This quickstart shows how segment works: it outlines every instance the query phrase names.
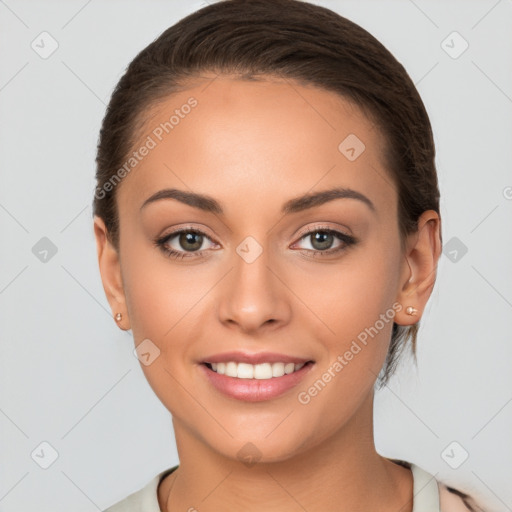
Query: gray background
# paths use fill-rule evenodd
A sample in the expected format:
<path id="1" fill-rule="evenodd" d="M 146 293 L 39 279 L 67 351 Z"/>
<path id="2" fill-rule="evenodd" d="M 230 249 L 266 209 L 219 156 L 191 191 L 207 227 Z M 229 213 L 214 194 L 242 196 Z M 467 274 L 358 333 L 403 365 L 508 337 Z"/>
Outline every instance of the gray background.
<path id="1" fill-rule="evenodd" d="M 118 330 L 111 316 L 98 273 L 91 214 L 95 149 L 100 123 L 112 89 L 135 54 L 181 17 L 203 6 L 205 2 L 72 0 L 35 2 L 0 0 L 0 222 L 2 238 L 0 273 L 1 384 L 0 393 L 0 511 L 91 511 L 103 509 L 146 484 L 158 472 L 177 463 L 170 416 L 149 387 L 134 356 L 132 335 Z M 443 480 L 481 498 L 491 511 L 512 510 L 512 374 L 511 370 L 512 262 L 512 80 L 512 0 L 450 1 L 317 1 L 360 24 L 383 42 L 402 62 L 417 85 L 431 117 L 437 144 L 445 252 L 441 257 L 437 284 L 424 316 L 419 339 L 418 368 L 406 360 L 390 384 L 376 395 L 376 448 L 384 455 L 412 461 Z M 47 441 L 59 456 L 46 470 L 40 466 L 51 462 L 51 448 L 40 443 Z M 58 42 L 58 49 L 45 59 L 40 54 L 51 49 L 52 39 Z M 466 451 L 470 456 L 456 469 L 450 467 L 459 464 Z M 470 46 L 460 56 L 465 40 Z"/>

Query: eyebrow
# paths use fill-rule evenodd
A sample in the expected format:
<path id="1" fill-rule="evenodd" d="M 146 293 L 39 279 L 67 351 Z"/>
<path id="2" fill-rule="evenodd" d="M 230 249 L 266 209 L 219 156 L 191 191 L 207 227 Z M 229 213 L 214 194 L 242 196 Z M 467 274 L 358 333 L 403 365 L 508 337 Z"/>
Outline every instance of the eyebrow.
<path id="1" fill-rule="evenodd" d="M 339 187 L 313 193 L 308 193 L 304 195 L 291 199 L 284 203 L 281 210 L 284 215 L 301 212 L 321 205 L 336 199 L 342 199 L 346 198 L 359 200 L 365 204 L 374 212 L 376 211 L 374 204 L 370 199 L 361 193 L 349 188 Z M 220 214 L 224 213 L 220 203 L 212 197 L 205 195 L 171 188 L 161 190 L 155 193 L 145 200 L 140 209 L 144 209 L 149 204 L 166 199 L 174 199 L 190 206 L 209 213 Z"/>

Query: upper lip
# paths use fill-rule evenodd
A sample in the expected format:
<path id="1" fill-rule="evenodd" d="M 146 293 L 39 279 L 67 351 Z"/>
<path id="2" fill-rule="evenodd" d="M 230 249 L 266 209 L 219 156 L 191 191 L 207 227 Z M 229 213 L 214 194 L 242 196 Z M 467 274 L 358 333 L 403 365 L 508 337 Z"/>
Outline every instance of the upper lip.
<path id="1" fill-rule="evenodd" d="M 297 357 L 283 354 L 267 352 L 253 353 L 235 351 L 231 351 L 213 355 L 205 358 L 202 362 L 205 363 L 210 363 L 229 362 L 233 361 L 238 363 L 240 362 L 252 364 L 271 363 L 283 362 L 284 363 L 297 363 L 295 364 L 305 363 L 312 360 L 305 358 Z"/>

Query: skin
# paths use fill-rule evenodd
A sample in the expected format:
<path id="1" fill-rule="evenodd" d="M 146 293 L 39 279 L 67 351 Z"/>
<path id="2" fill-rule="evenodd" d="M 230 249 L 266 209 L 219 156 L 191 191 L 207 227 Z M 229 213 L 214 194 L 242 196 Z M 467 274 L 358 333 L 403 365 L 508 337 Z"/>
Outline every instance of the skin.
<path id="1" fill-rule="evenodd" d="M 297 393 L 308 389 L 351 344 L 354 339 L 396 303 L 403 306 L 393 320 L 403 326 L 419 321 L 432 289 L 441 248 L 439 215 L 428 210 L 419 218 L 418 231 L 407 238 L 402 249 L 398 227 L 396 189 L 383 161 L 384 137 L 355 105 L 331 92 L 275 79 L 255 82 L 225 76 L 198 82 L 171 96 L 149 112 L 140 141 L 193 95 L 199 103 L 124 179 L 116 190 L 120 220 L 119 253 L 108 240 L 102 219 L 95 217 L 94 226 L 102 283 L 113 313 L 123 313 L 120 329 L 132 329 L 136 346 L 148 337 L 161 352 L 149 366 L 140 364 L 150 385 L 172 416 L 181 467 L 163 481 L 157 490 L 161 510 L 220 510 L 271 511 L 370 510 L 411 512 L 412 508 L 412 473 L 376 453 L 373 436 L 374 384 L 388 350 L 392 326 L 391 320 L 307 405 L 298 402 Z M 249 352 L 280 352 L 316 361 L 301 384 L 278 398 L 257 403 L 239 401 L 220 394 L 200 373 L 198 363 L 210 354 L 240 349 Z M 174 229 L 195 227 L 205 233 L 202 256 L 181 260 L 170 259 L 152 241 Z M 284 202 L 301 194 L 343 186 L 361 192 L 374 203 L 375 212 L 358 199 L 339 198 L 303 212 L 283 216 L 280 210 Z M 139 209 L 148 197 L 166 187 L 210 195 L 223 205 L 224 215 L 208 213 L 168 198 Z M 322 245 L 301 233 L 321 226 L 353 235 L 359 241 L 335 254 L 321 257 Z M 354 161 L 349 161 L 337 147 L 352 132 L 365 144 L 365 151 Z M 235 250 L 246 236 L 255 237 L 263 253 L 249 265 Z M 250 440 L 262 456 L 256 464 L 249 467 L 237 459 L 237 452 Z M 170 244 L 178 251 L 192 253 L 176 236 Z M 404 311 L 410 304 L 419 311 L 414 317 Z M 331 247 L 342 247 L 344 243 L 333 237 Z"/>

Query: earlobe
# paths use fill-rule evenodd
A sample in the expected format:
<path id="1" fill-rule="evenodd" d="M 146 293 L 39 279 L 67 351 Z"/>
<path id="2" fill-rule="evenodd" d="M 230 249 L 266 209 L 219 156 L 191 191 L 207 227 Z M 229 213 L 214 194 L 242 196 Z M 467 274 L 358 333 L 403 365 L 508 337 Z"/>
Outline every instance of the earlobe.
<path id="1" fill-rule="evenodd" d="M 435 283 L 438 262 L 441 251 L 441 223 L 438 213 L 432 210 L 424 211 L 418 220 L 418 228 L 416 232 L 411 234 L 407 240 L 399 292 L 397 299 L 402 308 L 395 318 L 395 322 L 400 325 L 411 325 L 417 323 L 420 319 Z"/>
<path id="2" fill-rule="evenodd" d="M 130 329 L 128 317 L 120 264 L 118 252 L 109 239 L 107 235 L 108 232 L 104 222 L 100 217 L 94 216 L 94 234 L 96 241 L 99 269 L 104 290 L 112 311 L 112 315 L 121 329 L 126 330 Z"/>

